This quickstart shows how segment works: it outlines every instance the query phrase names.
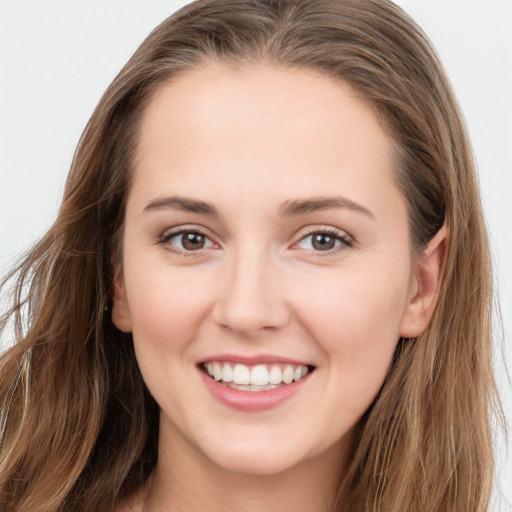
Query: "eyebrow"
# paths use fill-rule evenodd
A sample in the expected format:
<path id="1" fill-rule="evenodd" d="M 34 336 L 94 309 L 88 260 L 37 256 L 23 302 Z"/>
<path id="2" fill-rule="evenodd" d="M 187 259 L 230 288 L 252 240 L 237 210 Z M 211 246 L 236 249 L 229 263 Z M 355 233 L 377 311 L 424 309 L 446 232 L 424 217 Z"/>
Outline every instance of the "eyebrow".
<path id="1" fill-rule="evenodd" d="M 206 215 L 218 217 L 218 213 L 216 208 L 211 203 L 199 200 L 177 196 L 171 196 L 153 200 L 144 208 L 144 212 L 169 209 Z"/>
<path id="2" fill-rule="evenodd" d="M 339 208 L 351 210 L 358 213 L 361 213 L 373 219 L 374 217 L 371 211 L 359 204 L 341 196 L 328 196 L 326 197 L 319 197 L 302 200 L 290 200 L 283 203 L 280 209 L 280 215 L 285 216 L 304 215 L 318 211 L 330 209 L 337 209 Z"/>
<path id="3" fill-rule="evenodd" d="M 280 216 L 293 216 L 304 215 L 323 210 L 332 209 L 348 209 L 365 215 L 371 218 L 374 218 L 373 214 L 366 208 L 361 205 L 341 196 L 330 196 L 326 197 L 319 197 L 301 200 L 289 200 L 284 202 L 279 209 Z M 210 216 L 219 217 L 218 211 L 213 204 L 208 202 L 180 196 L 171 196 L 153 200 L 144 208 L 144 212 L 163 210 L 169 209 L 186 212 L 201 214 Z"/>

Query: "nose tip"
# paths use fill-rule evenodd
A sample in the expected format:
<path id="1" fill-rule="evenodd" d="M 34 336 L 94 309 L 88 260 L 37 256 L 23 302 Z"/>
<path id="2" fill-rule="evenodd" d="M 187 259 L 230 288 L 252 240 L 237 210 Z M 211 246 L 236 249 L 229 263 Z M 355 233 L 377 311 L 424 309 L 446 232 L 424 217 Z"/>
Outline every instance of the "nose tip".
<path id="1" fill-rule="evenodd" d="M 287 324 L 289 320 L 289 312 L 282 295 L 282 287 L 276 279 L 272 269 L 267 266 L 253 266 L 249 268 L 245 265 L 238 265 L 227 279 L 222 279 L 219 288 L 218 299 L 213 309 L 213 318 L 216 324 L 222 328 L 246 337 L 250 337 L 265 332 L 278 330 Z"/>
<path id="2" fill-rule="evenodd" d="M 276 330 L 280 327 L 280 323 L 270 318 L 270 315 L 258 315 L 253 311 L 251 312 L 239 311 L 235 313 L 231 312 L 227 314 L 217 314 L 216 322 L 220 327 L 245 337 L 250 337 L 259 333 Z"/>

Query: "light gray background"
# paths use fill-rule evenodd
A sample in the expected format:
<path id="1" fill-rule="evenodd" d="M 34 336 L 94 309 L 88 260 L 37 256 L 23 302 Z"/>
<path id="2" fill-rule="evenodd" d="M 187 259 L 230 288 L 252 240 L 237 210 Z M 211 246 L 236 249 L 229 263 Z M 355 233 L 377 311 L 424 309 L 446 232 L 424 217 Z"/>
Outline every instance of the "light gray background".
<path id="1" fill-rule="evenodd" d="M 181 0 L 31 0 L 0 0 L 0 275 L 4 274 L 18 255 L 43 234 L 54 218 L 61 195 L 64 181 L 78 138 L 100 96 L 121 67 L 152 28 L 178 7 L 188 2 Z M 483 196 L 491 237 L 497 287 L 501 304 L 505 334 L 502 340 L 510 367 L 512 358 L 511 342 L 512 324 L 512 202 L 510 196 L 512 186 L 512 0 L 398 0 L 398 4 L 405 8 L 421 25 L 435 44 L 447 69 L 465 113 L 478 162 Z M 502 490 L 509 504 L 503 500 L 492 509 L 501 512 L 512 510 L 512 464 L 502 437 L 497 435 Z M 512 394 L 505 374 L 502 354 L 498 350 L 496 360 L 499 380 L 508 418 L 512 418 Z"/>

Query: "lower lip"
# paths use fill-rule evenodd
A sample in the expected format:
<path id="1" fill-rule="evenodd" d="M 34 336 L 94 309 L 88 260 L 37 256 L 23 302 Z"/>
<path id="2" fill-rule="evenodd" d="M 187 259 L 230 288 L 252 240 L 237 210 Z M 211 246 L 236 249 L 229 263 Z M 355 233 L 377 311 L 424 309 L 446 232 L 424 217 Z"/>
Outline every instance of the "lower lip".
<path id="1" fill-rule="evenodd" d="M 278 406 L 298 393 L 309 379 L 309 374 L 297 381 L 290 384 L 263 391 L 246 391 L 234 389 L 227 386 L 216 381 L 207 375 L 201 370 L 199 370 L 205 384 L 214 397 L 223 404 L 233 409 L 246 412 L 254 412 L 268 410 Z"/>

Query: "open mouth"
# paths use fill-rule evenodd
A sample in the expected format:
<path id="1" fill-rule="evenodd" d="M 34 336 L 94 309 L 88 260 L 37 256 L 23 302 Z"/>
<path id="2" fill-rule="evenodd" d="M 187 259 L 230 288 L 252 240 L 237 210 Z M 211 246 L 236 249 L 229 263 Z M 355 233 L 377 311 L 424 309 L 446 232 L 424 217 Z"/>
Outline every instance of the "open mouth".
<path id="1" fill-rule="evenodd" d="M 214 380 L 230 388 L 245 391 L 263 391 L 285 386 L 300 380 L 313 371 L 314 367 L 310 365 L 306 365 L 280 364 L 282 363 L 249 365 L 219 361 L 208 361 L 200 365 L 201 369 Z"/>

